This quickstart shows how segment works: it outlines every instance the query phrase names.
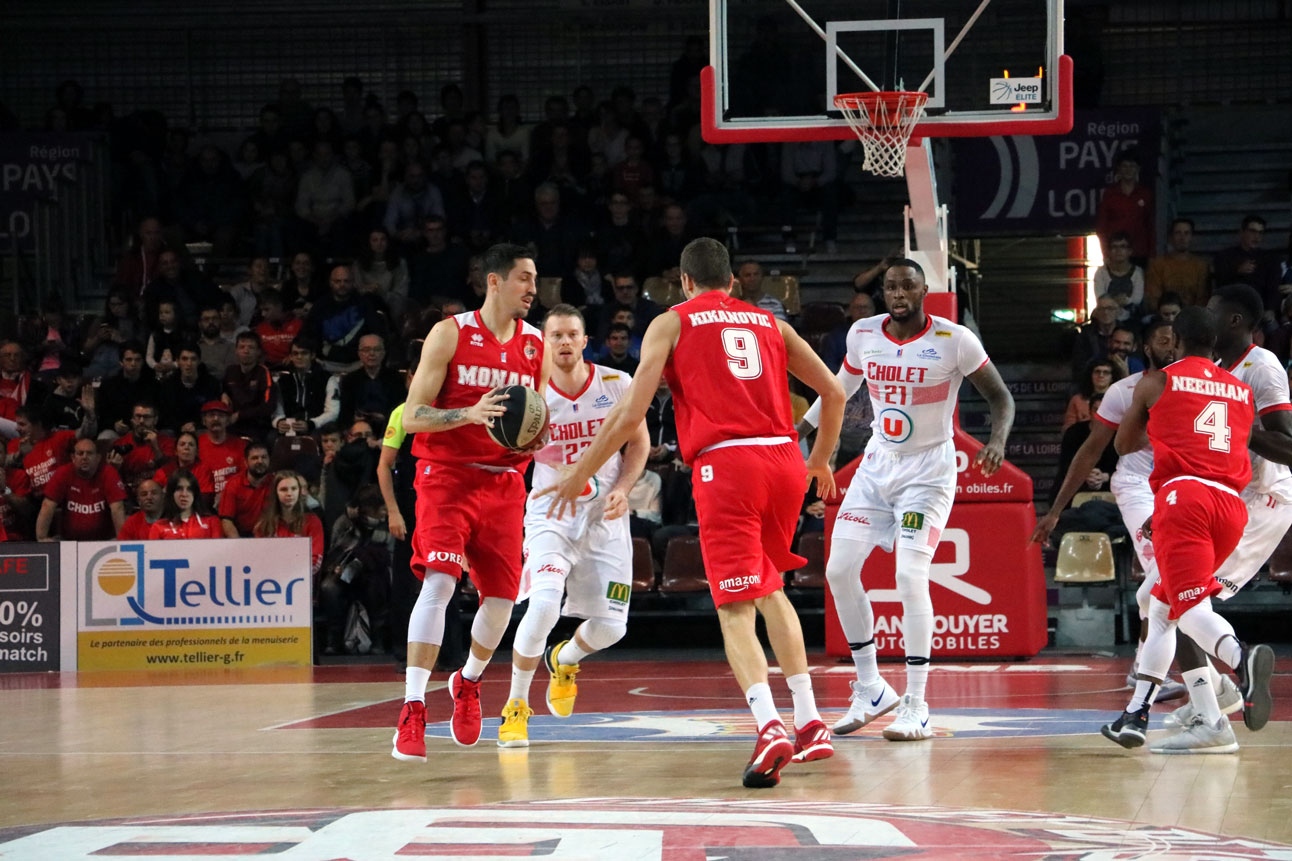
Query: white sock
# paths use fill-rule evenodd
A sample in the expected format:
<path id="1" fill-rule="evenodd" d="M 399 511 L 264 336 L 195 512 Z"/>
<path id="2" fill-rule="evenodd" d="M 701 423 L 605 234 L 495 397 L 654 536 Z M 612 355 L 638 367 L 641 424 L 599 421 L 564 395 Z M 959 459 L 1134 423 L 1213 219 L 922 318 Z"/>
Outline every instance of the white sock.
<path id="1" fill-rule="evenodd" d="M 790 690 L 794 709 L 794 725 L 797 730 L 814 721 L 820 721 L 821 717 L 815 703 L 813 688 L 810 675 L 806 673 L 787 676 L 786 682 Z"/>
<path id="2" fill-rule="evenodd" d="M 406 669 L 406 679 L 405 702 L 419 701 L 424 703 L 426 690 L 431 674 L 431 670 L 409 665 Z"/>
<path id="3" fill-rule="evenodd" d="M 1221 713 L 1216 698 L 1216 690 L 1212 685 L 1210 677 L 1211 672 L 1207 666 L 1184 671 L 1182 676 L 1188 691 L 1190 702 L 1196 712 L 1204 716 L 1209 726 L 1214 726 L 1221 717 Z"/>
<path id="4" fill-rule="evenodd" d="M 525 670 L 521 670 L 513 665 L 511 677 L 510 699 L 520 699 L 528 701 L 530 687 L 535 673 L 535 669 Z"/>
<path id="5" fill-rule="evenodd" d="M 760 731 L 772 722 L 782 722 L 774 704 L 769 684 L 764 682 L 752 685 L 745 693 L 746 698 Z"/>
<path id="6" fill-rule="evenodd" d="M 479 681 L 488 664 L 489 659 L 480 659 L 476 657 L 473 651 L 468 654 L 468 658 L 461 670 L 462 677 L 470 681 Z"/>
<path id="7" fill-rule="evenodd" d="M 1219 691 L 1222 685 L 1223 676 L 1215 667 L 1209 658 L 1206 665 L 1209 672 L 1210 681 L 1215 691 Z"/>
<path id="8" fill-rule="evenodd" d="M 566 665 L 577 665 L 583 658 L 587 657 L 589 653 L 583 651 L 577 646 L 575 638 L 572 637 L 561 647 L 556 656 L 556 663 Z"/>
<path id="9" fill-rule="evenodd" d="M 1158 683 L 1137 678 L 1136 686 L 1126 710 L 1133 713 L 1142 709 L 1151 707 L 1160 689 Z"/>
<path id="10" fill-rule="evenodd" d="M 855 668 L 858 682 L 866 687 L 880 680 L 877 662 L 877 648 L 872 638 L 866 642 L 858 645 L 851 653 Z"/>

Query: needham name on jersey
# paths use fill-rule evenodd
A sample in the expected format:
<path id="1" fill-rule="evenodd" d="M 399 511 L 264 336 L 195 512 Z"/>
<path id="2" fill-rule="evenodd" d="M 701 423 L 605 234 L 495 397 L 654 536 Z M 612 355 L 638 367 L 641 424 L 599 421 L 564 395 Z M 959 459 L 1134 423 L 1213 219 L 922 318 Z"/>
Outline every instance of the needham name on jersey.
<path id="1" fill-rule="evenodd" d="M 726 324 L 757 325 L 769 328 L 774 327 L 769 314 L 739 311 L 733 312 L 718 310 L 716 311 L 701 311 L 688 314 L 689 321 L 692 326 L 696 326 L 719 323 Z"/>
<path id="2" fill-rule="evenodd" d="M 522 385 L 529 388 L 536 388 L 535 379 L 532 375 L 493 367 L 474 365 L 459 365 L 457 367 L 458 376 L 457 381 L 459 385 L 481 387 L 489 389 L 512 385 Z"/>
<path id="3" fill-rule="evenodd" d="M 1171 375 L 1172 390 L 1224 398 L 1246 404 L 1250 401 L 1251 390 L 1245 386 L 1237 386 L 1233 384 L 1219 381 L 1199 378 Z"/>

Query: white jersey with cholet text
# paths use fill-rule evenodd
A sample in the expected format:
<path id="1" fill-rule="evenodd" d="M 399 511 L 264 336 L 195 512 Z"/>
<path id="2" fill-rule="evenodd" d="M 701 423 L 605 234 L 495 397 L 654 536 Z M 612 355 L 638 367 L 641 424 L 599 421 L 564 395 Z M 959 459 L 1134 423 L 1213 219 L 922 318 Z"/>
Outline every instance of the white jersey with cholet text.
<path id="1" fill-rule="evenodd" d="M 1255 400 L 1256 418 L 1254 427 L 1261 428 L 1261 416 L 1279 410 L 1292 410 L 1289 394 L 1288 376 L 1275 354 L 1265 348 L 1253 345 L 1232 365 L 1224 369 L 1252 388 Z M 1248 491 L 1272 496 L 1285 503 L 1292 502 L 1292 471 L 1287 466 L 1275 463 L 1252 453 L 1252 478 L 1247 487 Z"/>
<path id="2" fill-rule="evenodd" d="M 1115 430 L 1122 423 L 1131 403 L 1135 386 L 1144 376 L 1141 370 L 1115 382 L 1107 389 L 1096 413 L 1096 419 Z M 1153 468 L 1152 446 L 1146 447 L 1120 457 L 1117 464 L 1116 473 L 1126 476 L 1142 477 L 1146 483 Z"/>
<path id="3" fill-rule="evenodd" d="M 589 363 L 589 377 L 581 390 L 573 393 L 564 392 L 550 379 L 545 395 L 550 417 L 549 443 L 536 453 L 533 487 L 539 489 L 556 484 L 560 480 L 561 470 L 575 464 L 590 445 L 611 409 L 621 400 L 631 381 L 630 374 Z M 594 477 L 599 489 L 593 497 L 603 499 L 618 478 L 623 458 L 616 452 L 598 471 Z M 527 508 L 527 515 L 545 514 L 553 496 L 536 497 L 531 495 Z"/>
<path id="4" fill-rule="evenodd" d="M 914 453 L 944 443 L 953 437 L 952 419 L 957 401 L 959 387 L 964 378 L 986 365 L 989 359 L 980 341 L 969 329 L 943 318 L 927 315 L 926 327 L 910 338 L 900 341 L 888 333 L 889 314 L 882 314 L 855 322 L 847 335 L 847 352 L 843 366 L 848 372 L 865 377 L 874 412 L 872 444 L 893 452 Z"/>

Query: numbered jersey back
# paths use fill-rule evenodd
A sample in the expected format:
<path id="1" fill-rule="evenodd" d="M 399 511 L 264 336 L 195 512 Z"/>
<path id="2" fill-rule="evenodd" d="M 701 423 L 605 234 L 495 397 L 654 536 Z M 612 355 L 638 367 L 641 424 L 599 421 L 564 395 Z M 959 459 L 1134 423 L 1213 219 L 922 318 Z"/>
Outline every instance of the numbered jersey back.
<path id="1" fill-rule="evenodd" d="M 679 339 L 664 372 L 674 398 L 679 445 L 684 461 L 690 463 L 699 451 L 728 440 L 785 437 L 796 440 L 789 398 L 786 348 L 774 316 L 715 289 L 672 308 L 682 318 Z"/>
<path id="2" fill-rule="evenodd" d="M 1168 366 L 1164 371 L 1167 378 L 1163 393 L 1150 409 L 1147 430 L 1153 449 L 1154 465 L 1149 484 L 1154 491 L 1173 478 L 1191 476 L 1222 484 L 1240 493 L 1251 479 L 1251 464 L 1247 449 L 1255 414 L 1252 389 L 1225 370 L 1200 357 L 1190 356 Z"/>

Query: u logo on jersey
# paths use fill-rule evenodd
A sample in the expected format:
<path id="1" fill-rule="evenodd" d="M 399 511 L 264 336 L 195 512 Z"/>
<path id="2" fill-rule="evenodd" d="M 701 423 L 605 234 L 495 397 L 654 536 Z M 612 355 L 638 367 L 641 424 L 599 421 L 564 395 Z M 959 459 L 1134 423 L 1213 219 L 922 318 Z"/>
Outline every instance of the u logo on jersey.
<path id="1" fill-rule="evenodd" d="M 899 443 L 906 441 L 912 435 L 913 427 L 910 416 L 901 410 L 893 408 L 886 408 L 879 415 L 879 430 L 884 439 L 890 442 Z"/>

